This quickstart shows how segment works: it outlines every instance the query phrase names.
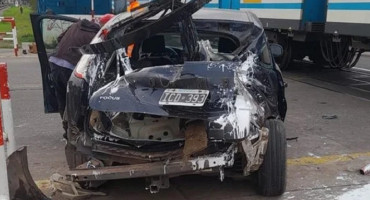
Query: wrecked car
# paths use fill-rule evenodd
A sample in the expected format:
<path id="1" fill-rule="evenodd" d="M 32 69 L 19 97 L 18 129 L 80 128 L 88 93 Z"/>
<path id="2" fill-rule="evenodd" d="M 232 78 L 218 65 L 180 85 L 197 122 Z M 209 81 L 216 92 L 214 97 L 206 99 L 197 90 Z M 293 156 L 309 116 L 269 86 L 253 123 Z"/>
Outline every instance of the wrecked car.
<path id="1" fill-rule="evenodd" d="M 268 196 L 280 195 L 285 191 L 286 175 L 286 144 L 284 123 L 287 108 L 282 75 L 273 58 L 282 54 L 281 46 L 269 44 L 259 19 L 252 13 L 243 11 L 201 8 L 210 0 L 193 0 L 185 2 L 178 1 L 154 0 L 141 6 L 133 12 L 119 14 L 103 26 L 91 43 L 79 49 L 84 53 L 68 82 L 66 111 L 65 118 L 68 123 L 66 157 L 70 170 L 66 176 L 76 182 L 92 184 L 97 181 L 146 177 L 150 191 L 154 193 L 160 189 L 169 187 L 169 178 L 185 174 L 218 173 L 221 181 L 228 175 L 253 176 L 256 180 L 258 193 Z M 48 75 L 50 71 L 47 57 L 56 47 L 54 39 L 76 19 L 60 16 L 31 15 L 31 19 L 36 37 L 43 81 L 45 111 L 49 113 L 57 111 L 53 94 L 53 87 Z M 133 47 L 130 58 L 126 50 L 129 45 Z"/>

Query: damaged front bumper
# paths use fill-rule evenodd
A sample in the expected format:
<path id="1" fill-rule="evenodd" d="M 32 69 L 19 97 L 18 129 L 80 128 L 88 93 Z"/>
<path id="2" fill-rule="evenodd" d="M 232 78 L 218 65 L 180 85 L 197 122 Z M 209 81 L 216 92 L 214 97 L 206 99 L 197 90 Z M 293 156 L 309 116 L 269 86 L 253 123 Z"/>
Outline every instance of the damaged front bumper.
<path id="1" fill-rule="evenodd" d="M 221 179 L 223 179 L 223 168 L 233 166 L 234 162 L 235 154 L 237 151 L 237 145 L 232 143 L 225 153 L 219 153 L 203 156 L 201 156 L 187 160 L 168 160 L 164 162 L 155 162 L 142 164 L 115 166 L 106 167 L 88 168 L 89 167 L 88 163 L 84 164 L 87 167 L 83 169 L 75 169 L 68 172 L 67 171 L 66 178 L 72 181 L 95 181 L 106 180 L 123 179 L 147 177 L 164 176 L 172 176 L 190 174 L 194 174 L 215 169 L 220 170 Z"/>

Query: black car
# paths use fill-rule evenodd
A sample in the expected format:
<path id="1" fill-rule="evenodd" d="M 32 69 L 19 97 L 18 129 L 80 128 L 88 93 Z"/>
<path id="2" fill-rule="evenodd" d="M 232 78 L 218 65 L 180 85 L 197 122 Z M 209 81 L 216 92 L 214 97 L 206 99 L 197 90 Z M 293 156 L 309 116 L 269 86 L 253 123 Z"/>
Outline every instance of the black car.
<path id="1" fill-rule="evenodd" d="M 70 169 L 66 176 L 71 180 L 92 185 L 95 181 L 144 177 L 148 178 L 150 191 L 154 192 L 169 186 L 169 177 L 187 174 L 208 173 L 219 173 L 221 181 L 228 175 L 255 175 L 259 194 L 270 196 L 282 194 L 285 190 L 286 176 L 286 144 L 284 124 L 287 106 L 284 91 L 284 84 L 281 73 L 273 58 L 281 54 L 281 47 L 277 45 L 269 45 L 261 23 L 255 15 L 246 11 L 214 9 L 201 9 L 209 0 L 192 0 L 184 3 L 180 1 L 155 0 L 143 5 L 131 13 L 123 13 L 116 16 L 103 27 L 90 44 L 79 49 L 84 53 L 68 82 L 66 112 L 65 117 L 68 122 L 66 156 Z M 49 70 L 48 55 L 56 48 L 55 38 L 77 19 L 60 16 L 31 15 L 42 73 L 45 105 L 45 112 L 56 112 L 57 108 L 52 84 L 49 78 Z M 127 46 L 133 47 L 130 58 L 125 50 Z"/>

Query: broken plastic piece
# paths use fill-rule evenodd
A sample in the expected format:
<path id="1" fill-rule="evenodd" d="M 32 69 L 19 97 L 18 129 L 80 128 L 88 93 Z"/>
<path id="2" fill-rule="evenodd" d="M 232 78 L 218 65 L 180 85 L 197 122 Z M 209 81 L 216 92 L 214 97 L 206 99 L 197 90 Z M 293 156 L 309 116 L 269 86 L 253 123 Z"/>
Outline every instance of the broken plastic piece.
<path id="1" fill-rule="evenodd" d="M 39 189 L 33 180 L 28 168 L 27 151 L 27 147 L 21 147 L 10 155 L 7 160 L 7 164 L 8 178 L 10 194 L 10 199 L 17 199 L 38 200 L 49 200 L 49 198 L 44 195 Z"/>
<path id="2" fill-rule="evenodd" d="M 106 196 L 106 194 L 101 192 L 95 192 L 87 190 L 82 188 L 78 183 L 70 181 L 67 181 L 65 177 L 59 174 L 53 174 L 50 178 L 51 186 L 54 192 L 53 196 L 61 195 L 70 199 L 74 199 L 87 198 L 93 196 Z"/>

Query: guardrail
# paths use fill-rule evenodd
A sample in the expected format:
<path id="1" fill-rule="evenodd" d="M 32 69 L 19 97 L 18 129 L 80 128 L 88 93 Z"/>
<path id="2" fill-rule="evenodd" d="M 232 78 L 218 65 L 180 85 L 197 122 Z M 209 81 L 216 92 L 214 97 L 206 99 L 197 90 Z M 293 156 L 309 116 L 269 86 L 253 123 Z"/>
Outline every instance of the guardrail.
<path id="1" fill-rule="evenodd" d="M 15 56 L 18 56 L 18 46 L 17 35 L 15 19 L 12 17 L 0 17 L 0 22 L 6 22 L 11 23 L 12 28 L 12 32 L 0 32 L 0 41 L 3 40 L 13 41 L 14 46 L 14 50 Z M 12 35 L 12 37 L 10 38 L 4 38 L 5 35 Z"/>

